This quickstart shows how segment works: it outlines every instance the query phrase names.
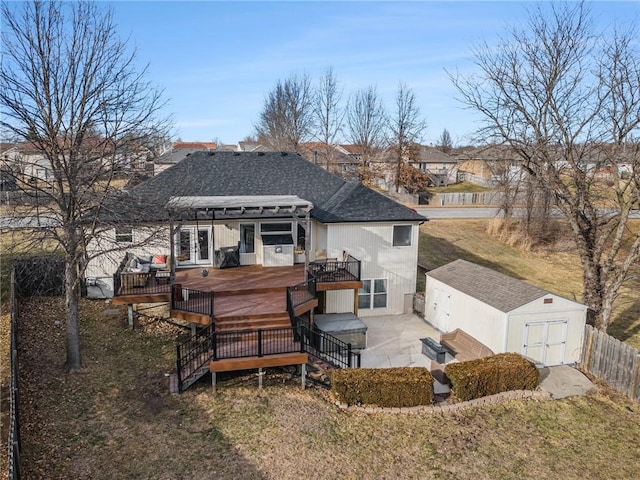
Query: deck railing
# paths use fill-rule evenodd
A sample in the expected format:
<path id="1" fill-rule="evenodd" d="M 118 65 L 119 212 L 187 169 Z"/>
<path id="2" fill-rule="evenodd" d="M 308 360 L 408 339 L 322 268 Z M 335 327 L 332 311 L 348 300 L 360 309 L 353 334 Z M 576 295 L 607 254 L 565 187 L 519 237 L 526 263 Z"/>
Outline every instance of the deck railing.
<path id="1" fill-rule="evenodd" d="M 346 260 L 329 259 L 310 262 L 308 272 L 310 277 L 314 278 L 320 282 L 334 282 L 359 281 L 361 278 L 361 262 L 349 254 Z"/>
<path id="2" fill-rule="evenodd" d="M 275 328 L 246 331 L 213 332 L 213 350 L 212 361 L 233 358 L 258 357 L 290 353 L 305 352 L 305 345 L 294 339 L 299 337 L 294 326 L 284 328 Z"/>
<path id="3" fill-rule="evenodd" d="M 114 274 L 113 278 L 114 288 L 114 296 L 133 295 L 143 295 L 164 294 L 169 293 L 170 288 L 169 283 L 169 272 L 163 271 L 152 270 L 148 272 L 133 272 L 125 271 L 130 258 L 127 254 Z"/>
<path id="4" fill-rule="evenodd" d="M 178 392 L 182 392 L 200 377 L 205 366 L 211 359 L 213 353 L 215 338 L 213 337 L 214 325 L 210 324 L 200 329 L 196 334 L 186 341 L 176 346 L 176 355 Z"/>
<path id="5" fill-rule="evenodd" d="M 293 327 L 293 323 L 295 316 L 295 307 L 296 307 L 316 298 L 316 280 L 312 277 L 311 279 L 293 286 L 287 287 L 287 296 L 286 300 L 287 310 Z"/>
<path id="6" fill-rule="evenodd" d="M 115 273 L 114 272 L 113 279 L 114 289 L 113 291 L 115 296 L 121 295 L 120 291 L 122 286 L 121 281 L 121 275 L 127 265 L 129 261 L 128 255 L 126 253 L 125 256 Z"/>
<path id="7" fill-rule="evenodd" d="M 360 368 L 361 364 L 361 356 L 360 352 L 353 349 L 351 343 L 346 343 L 335 337 L 321 330 L 305 321 L 298 319 L 298 324 L 306 352 L 319 359 L 327 362 L 339 368 Z"/>
<path id="8" fill-rule="evenodd" d="M 210 316 L 212 319 L 214 316 L 214 292 L 210 291 L 204 291 L 183 287 L 179 284 L 175 284 L 171 292 L 171 309 L 192 313 Z"/>

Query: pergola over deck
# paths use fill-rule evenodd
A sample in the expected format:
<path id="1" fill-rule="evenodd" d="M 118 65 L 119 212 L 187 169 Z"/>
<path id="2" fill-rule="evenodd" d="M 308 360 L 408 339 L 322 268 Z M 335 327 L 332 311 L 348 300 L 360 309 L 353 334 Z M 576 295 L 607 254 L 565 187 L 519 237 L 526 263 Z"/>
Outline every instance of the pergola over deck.
<path id="1" fill-rule="evenodd" d="M 218 221 L 244 219 L 277 218 L 285 218 L 304 219 L 303 226 L 305 230 L 305 271 L 308 271 L 309 261 L 310 233 L 310 214 L 314 204 L 295 195 L 258 195 L 254 196 L 171 196 L 166 206 L 173 221 Z M 171 252 L 175 251 L 173 235 L 171 235 Z M 172 262 L 172 278 L 175 278 L 175 262 Z"/>

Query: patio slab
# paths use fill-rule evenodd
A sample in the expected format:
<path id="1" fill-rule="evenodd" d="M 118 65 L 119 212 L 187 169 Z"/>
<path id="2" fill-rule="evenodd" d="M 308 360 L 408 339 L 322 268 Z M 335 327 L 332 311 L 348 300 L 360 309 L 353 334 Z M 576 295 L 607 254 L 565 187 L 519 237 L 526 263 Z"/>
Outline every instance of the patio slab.
<path id="1" fill-rule="evenodd" d="M 416 314 L 405 314 L 377 317 L 360 317 L 367 326 L 367 349 L 361 352 L 361 366 L 365 368 L 380 368 L 414 366 L 419 366 L 430 368 L 431 362 L 429 358 L 422 354 L 422 343 L 420 339 L 425 337 L 440 338 L 440 333 Z"/>

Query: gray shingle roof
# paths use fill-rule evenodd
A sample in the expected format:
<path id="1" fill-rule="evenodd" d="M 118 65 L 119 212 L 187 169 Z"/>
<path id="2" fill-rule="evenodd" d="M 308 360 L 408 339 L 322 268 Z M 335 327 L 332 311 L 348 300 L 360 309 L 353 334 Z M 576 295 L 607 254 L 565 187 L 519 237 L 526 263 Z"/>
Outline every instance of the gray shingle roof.
<path id="1" fill-rule="evenodd" d="M 188 156 L 198 151 L 197 149 L 189 148 L 176 148 L 161 155 L 153 161 L 157 164 L 174 164 L 178 163 Z"/>
<path id="2" fill-rule="evenodd" d="M 528 284 L 520 280 L 493 270 L 464 260 L 459 259 L 427 273 L 427 275 L 448 285 L 505 313 L 538 299 L 550 293 L 545 290 Z"/>
<path id="3" fill-rule="evenodd" d="M 422 222 L 427 219 L 412 210 L 358 183 L 347 182 L 296 154 L 283 152 L 246 152 L 200 151 L 190 155 L 175 165 L 130 190 L 126 196 L 128 204 L 147 205 L 145 220 L 163 220 L 166 216 L 165 205 L 171 196 L 192 196 L 295 195 L 314 204 L 311 216 L 325 223 L 385 221 L 411 221 Z"/>

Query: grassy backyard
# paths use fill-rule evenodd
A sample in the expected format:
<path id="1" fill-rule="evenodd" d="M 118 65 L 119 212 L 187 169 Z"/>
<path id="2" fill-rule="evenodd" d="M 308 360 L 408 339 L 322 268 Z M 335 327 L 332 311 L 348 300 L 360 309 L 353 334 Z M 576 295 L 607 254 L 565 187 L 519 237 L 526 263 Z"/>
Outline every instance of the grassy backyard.
<path id="1" fill-rule="evenodd" d="M 486 266 L 521 279 L 557 294 L 580 302 L 582 289 L 581 268 L 576 253 L 568 244 L 563 251 L 551 253 L 547 251 L 527 252 L 510 247 L 503 242 L 487 234 L 487 220 L 432 220 L 421 226 L 421 238 L 419 248 L 419 263 L 430 269 L 438 267 L 456 259 L 461 258 Z M 608 333 L 640 350 L 640 269 L 640 265 L 636 265 L 629 280 L 624 285 L 615 306 L 614 321 L 610 327 Z M 423 288 L 423 281 L 419 288 Z"/>
<path id="2" fill-rule="evenodd" d="M 205 383 L 181 395 L 169 395 L 166 375 L 174 366 L 173 332 L 170 328 L 151 325 L 131 331 L 125 327 L 124 313 L 100 301 L 83 301 L 81 326 L 86 373 L 70 376 L 60 373 L 64 357 L 64 327 L 57 323 L 62 315 L 62 301 L 54 297 L 27 301 L 21 311 L 22 457 L 24 479 L 183 478 L 250 479 L 398 479 L 421 478 L 463 479 L 584 478 L 636 478 L 640 455 L 640 406 L 608 391 L 581 398 L 553 401 L 521 401 L 463 411 L 452 415 L 430 414 L 414 415 L 368 414 L 338 410 L 328 399 L 326 391 L 313 388 L 302 391 L 296 379 L 284 373 L 270 373 L 261 392 L 254 373 L 226 380 L 215 397 Z"/>
<path id="3" fill-rule="evenodd" d="M 226 378 L 215 397 L 206 381 L 181 395 L 169 395 L 167 374 L 174 369 L 176 329 L 152 322 L 133 331 L 126 328 L 125 312 L 102 301 L 82 301 L 81 336 L 86 373 L 70 376 L 63 374 L 64 346 L 63 299 L 42 298 L 26 301 L 21 308 L 20 339 L 20 364 L 23 479 L 183 478 L 248 479 L 379 479 L 440 478 L 444 479 L 603 478 L 637 479 L 637 466 L 640 462 L 640 406 L 605 388 L 587 397 L 553 401 L 518 401 L 496 406 L 476 408 L 450 415 L 430 414 L 413 415 L 367 414 L 336 409 L 326 391 L 313 387 L 304 391 L 290 374 L 274 370 L 266 377 L 264 390 L 258 390 L 255 373 Z M 486 221 L 434 220 L 422 226 L 420 261 L 430 269 L 460 257 L 524 279 L 565 296 L 580 299 L 580 270 L 573 252 L 525 253 L 507 246 L 486 234 Z M 640 347 L 640 305 L 638 280 L 632 280 L 623 294 L 610 332 Z M 8 316 L 4 308 L 0 328 L 3 382 L 5 386 Z"/>

